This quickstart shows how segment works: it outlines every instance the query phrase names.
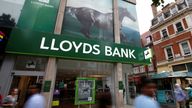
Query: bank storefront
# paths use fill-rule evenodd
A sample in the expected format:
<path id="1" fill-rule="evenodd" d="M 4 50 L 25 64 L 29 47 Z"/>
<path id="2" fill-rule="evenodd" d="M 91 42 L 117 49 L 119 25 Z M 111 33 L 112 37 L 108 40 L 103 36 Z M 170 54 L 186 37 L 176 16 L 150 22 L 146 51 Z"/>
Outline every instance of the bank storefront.
<path id="1" fill-rule="evenodd" d="M 68 108 L 85 107 L 100 108 L 102 104 L 106 104 L 107 106 L 119 108 L 123 106 L 124 103 L 128 103 L 129 97 L 127 80 L 128 73 L 132 71 L 132 67 L 131 64 L 150 64 L 150 51 L 139 47 L 140 44 L 135 4 L 131 2 L 119 0 L 104 0 L 98 3 L 96 0 L 78 0 L 56 0 L 52 1 L 48 0 L 20 0 L 11 2 L 8 0 L 4 0 L 0 5 L 8 9 L 0 11 L 1 16 L 0 25 L 0 29 L 2 40 L 2 47 L 0 59 L 0 84 L 1 88 L 0 93 L 6 96 L 12 88 L 19 88 L 18 108 L 22 107 L 28 97 L 31 86 L 35 84 L 41 86 L 43 95 L 45 96 L 47 104 L 47 108 L 54 107 L 52 108 L 64 107 Z M 116 10 L 112 11 L 115 6 Z M 120 14 L 116 14 L 118 10 Z M 101 102 L 106 101 L 106 103 Z"/>

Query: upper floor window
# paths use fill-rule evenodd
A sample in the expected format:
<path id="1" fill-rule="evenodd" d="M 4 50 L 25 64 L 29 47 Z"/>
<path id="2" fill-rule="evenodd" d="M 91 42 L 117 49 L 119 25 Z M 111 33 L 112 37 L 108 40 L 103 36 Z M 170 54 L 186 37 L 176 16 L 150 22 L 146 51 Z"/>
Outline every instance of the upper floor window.
<path id="1" fill-rule="evenodd" d="M 178 64 L 180 65 L 176 65 L 172 66 L 174 72 L 181 71 L 187 71 L 187 69 L 186 64 Z"/>
<path id="2" fill-rule="evenodd" d="M 159 22 L 162 22 L 164 20 L 163 15 L 161 15 L 157 18 L 159 18 Z"/>
<path id="3" fill-rule="evenodd" d="M 165 19 L 171 16 L 171 12 L 169 11 L 168 11 L 164 13 L 164 17 Z"/>
<path id="4" fill-rule="evenodd" d="M 191 49 L 189 41 L 185 41 L 180 43 L 180 48 L 183 56 L 190 55 L 191 53 Z"/>
<path id="5" fill-rule="evenodd" d="M 151 43 L 152 41 L 152 36 L 147 36 L 146 38 L 147 44 Z"/>
<path id="6" fill-rule="evenodd" d="M 163 29 L 161 32 L 162 36 L 163 39 L 168 38 L 168 34 L 167 29 Z"/>
<path id="7" fill-rule="evenodd" d="M 173 8 L 171 8 L 171 10 L 172 14 L 176 14 L 177 12 L 177 8 L 175 7 Z"/>
<path id="8" fill-rule="evenodd" d="M 179 11 L 187 7 L 187 4 L 185 0 L 183 0 L 183 2 L 177 5 Z"/>
<path id="9" fill-rule="evenodd" d="M 175 26 L 177 30 L 177 32 L 180 32 L 184 30 L 184 29 L 181 22 L 179 22 L 175 24 Z"/>
<path id="10" fill-rule="evenodd" d="M 167 60 L 172 60 L 174 56 L 173 51 L 171 46 L 168 47 L 165 48 L 165 50 L 164 48 Z"/>
<path id="11" fill-rule="evenodd" d="M 152 21 L 152 25 L 156 25 L 158 22 L 158 18 L 154 18 Z"/>

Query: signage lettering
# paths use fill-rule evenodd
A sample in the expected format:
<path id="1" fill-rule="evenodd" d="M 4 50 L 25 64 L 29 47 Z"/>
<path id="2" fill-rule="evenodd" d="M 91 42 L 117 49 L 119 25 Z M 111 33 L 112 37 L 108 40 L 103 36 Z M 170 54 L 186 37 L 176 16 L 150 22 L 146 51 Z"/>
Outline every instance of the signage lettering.
<path id="1" fill-rule="evenodd" d="M 59 36 L 54 34 L 48 33 L 44 33 L 30 30 L 26 31 L 15 28 L 14 28 L 11 33 L 11 34 L 6 50 L 7 53 L 22 54 L 34 55 L 41 56 L 48 56 L 66 58 L 74 59 L 87 60 L 105 62 L 114 62 L 127 63 L 148 64 L 150 63 L 150 59 L 146 59 L 143 53 L 147 50 L 144 48 L 139 48 L 126 45 L 107 42 L 103 42 L 98 40 L 94 40 L 82 38 L 68 37 L 70 36 L 61 35 Z"/>
<path id="2" fill-rule="evenodd" d="M 83 43 L 81 42 L 77 44 L 75 41 L 72 41 L 64 40 L 60 42 L 60 46 L 58 47 L 55 45 L 56 41 L 55 39 L 52 39 L 50 47 L 45 45 L 46 41 L 46 37 L 42 37 L 40 47 L 40 49 L 45 50 L 51 50 L 56 51 L 60 50 L 64 52 L 68 52 L 74 49 L 75 49 L 75 53 L 82 53 L 80 52 L 79 51 L 79 49 L 83 48 L 82 54 L 90 54 L 99 55 L 101 53 L 100 49 L 100 45 L 96 44 L 92 45 L 88 43 Z M 135 50 L 120 48 L 120 49 L 116 47 L 113 49 L 109 46 L 105 46 L 105 56 L 109 56 L 125 58 L 131 58 L 136 59 L 136 56 L 134 54 Z"/>

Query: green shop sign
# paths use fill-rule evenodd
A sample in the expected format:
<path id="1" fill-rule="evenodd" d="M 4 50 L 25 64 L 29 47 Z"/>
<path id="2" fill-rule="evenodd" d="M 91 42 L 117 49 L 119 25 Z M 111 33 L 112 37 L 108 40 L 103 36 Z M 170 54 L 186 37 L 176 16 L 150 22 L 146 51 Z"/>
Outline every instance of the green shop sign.
<path id="1" fill-rule="evenodd" d="M 27 30 L 22 30 L 14 28 L 12 31 L 6 50 L 7 53 L 22 54 L 41 56 L 58 57 L 70 59 L 87 60 L 98 61 L 111 62 L 132 63 L 148 64 L 150 63 L 150 59 L 145 59 L 145 53 L 143 53 L 147 50 L 144 48 L 140 48 L 128 46 L 129 45 L 119 44 L 101 41 L 82 38 L 80 38 L 62 35 L 57 35 L 49 33 L 44 33 L 35 31 Z"/>

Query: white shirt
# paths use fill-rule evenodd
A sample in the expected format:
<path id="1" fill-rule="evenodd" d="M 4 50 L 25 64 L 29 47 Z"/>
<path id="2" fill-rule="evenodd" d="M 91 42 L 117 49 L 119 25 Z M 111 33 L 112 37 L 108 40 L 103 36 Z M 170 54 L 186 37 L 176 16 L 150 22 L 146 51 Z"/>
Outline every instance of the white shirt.
<path id="1" fill-rule="evenodd" d="M 45 108 L 45 98 L 40 94 L 34 94 L 36 95 L 32 95 L 29 99 L 29 101 L 28 99 L 25 105 L 24 108 Z"/>
<path id="2" fill-rule="evenodd" d="M 143 95 L 138 96 L 135 100 L 135 103 L 134 104 L 135 108 L 160 108 L 158 103 L 156 102 L 158 101 L 156 101 L 150 97 Z"/>

